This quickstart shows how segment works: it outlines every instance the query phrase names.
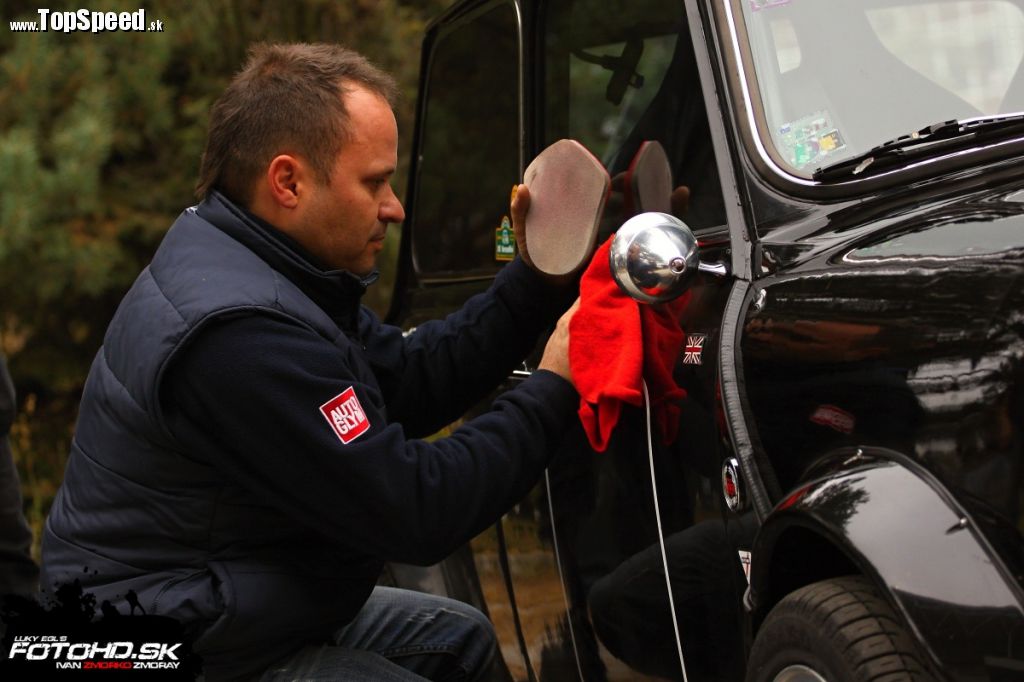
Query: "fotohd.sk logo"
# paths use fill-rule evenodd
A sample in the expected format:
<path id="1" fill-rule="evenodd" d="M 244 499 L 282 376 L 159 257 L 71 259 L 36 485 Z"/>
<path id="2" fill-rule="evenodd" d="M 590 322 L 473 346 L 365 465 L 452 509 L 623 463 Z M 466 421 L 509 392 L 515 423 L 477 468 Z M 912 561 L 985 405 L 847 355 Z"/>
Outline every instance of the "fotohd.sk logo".
<path id="1" fill-rule="evenodd" d="M 139 9 L 133 12 L 103 12 L 81 9 L 74 11 L 53 11 L 45 8 L 37 9 L 40 21 L 10 21 L 10 30 L 17 32 L 88 32 L 97 33 L 111 31 L 161 32 L 165 29 L 162 20 L 152 20 L 147 22 L 145 9 Z"/>
<path id="2" fill-rule="evenodd" d="M 56 584 L 37 600 L 13 595 L 0 595 L 0 619 L 8 626 L 0 641 L 0 680 L 26 680 L 47 679 L 65 670 L 86 671 L 127 671 L 118 674 L 131 677 L 133 682 L 158 678 L 170 682 L 192 682 L 202 675 L 202 659 L 192 648 L 192 639 L 181 622 L 166 615 L 147 614 L 137 593 L 131 590 L 110 600 L 104 599 L 98 606 L 95 594 L 85 591 L 78 579 L 71 582 Z"/>
<path id="3" fill-rule="evenodd" d="M 128 641 L 100 642 L 70 642 L 67 636 L 26 635 L 15 636 L 8 653 L 9 659 L 31 661 L 52 661 L 57 669 L 119 669 L 142 670 L 176 670 L 181 663 L 175 652 L 181 646 L 181 642 L 171 644 L 152 642 L 136 643 Z"/>

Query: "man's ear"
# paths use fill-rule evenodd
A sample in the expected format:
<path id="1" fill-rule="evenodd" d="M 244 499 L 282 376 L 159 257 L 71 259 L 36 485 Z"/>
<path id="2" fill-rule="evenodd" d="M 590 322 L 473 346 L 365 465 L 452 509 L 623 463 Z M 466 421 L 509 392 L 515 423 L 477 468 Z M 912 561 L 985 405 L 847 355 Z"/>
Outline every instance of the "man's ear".
<path id="1" fill-rule="evenodd" d="M 270 197 L 274 203 L 281 208 L 293 209 L 299 204 L 300 189 L 306 180 L 307 170 L 304 164 L 294 156 L 283 154 L 275 157 L 268 166 L 265 178 Z"/>

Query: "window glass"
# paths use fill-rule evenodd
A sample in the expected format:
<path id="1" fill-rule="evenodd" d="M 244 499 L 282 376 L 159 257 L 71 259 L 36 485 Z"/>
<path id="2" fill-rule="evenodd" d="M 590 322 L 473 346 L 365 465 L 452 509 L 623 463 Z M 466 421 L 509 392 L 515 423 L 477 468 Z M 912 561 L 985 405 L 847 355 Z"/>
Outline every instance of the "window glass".
<path id="1" fill-rule="evenodd" d="M 496 233 L 508 211 L 510 190 L 520 177 L 518 26 L 514 9 L 506 4 L 492 6 L 441 34 L 431 54 L 422 121 L 412 225 L 413 255 L 417 272 L 428 277 L 487 275 L 495 273 L 503 262 L 496 259 Z"/>
<path id="2" fill-rule="evenodd" d="M 801 58 L 799 45 L 793 25 L 789 20 L 771 21 L 770 26 L 780 73 L 785 73 L 800 66 Z"/>
<path id="3" fill-rule="evenodd" d="M 767 128 L 762 135 L 792 173 L 808 177 L 817 169 L 860 154 L 881 143 L 945 120 L 974 118 L 1024 110 L 1024 0 L 863 0 L 736 0 L 742 11 L 753 64 Z"/>
<path id="4" fill-rule="evenodd" d="M 578 0 L 551 5 L 545 17 L 544 91 L 544 131 L 546 144 L 566 137 L 579 140 L 605 165 L 614 181 L 600 235 L 608 235 L 635 211 L 624 184 L 630 165 L 644 141 L 658 141 L 664 149 L 671 167 L 673 194 L 671 209 L 695 231 L 725 224 L 724 208 L 703 97 L 682 3 L 652 0 L 604 2 Z"/>
<path id="5" fill-rule="evenodd" d="M 1010 1 L 964 0 L 959 2 L 939 2 L 878 8 L 867 11 L 868 20 L 884 46 L 904 63 L 950 91 L 956 92 L 983 113 L 993 113 L 998 111 L 1024 53 L 1024 11 Z"/>
<path id="6" fill-rule="evenodd" d="M 569 134 L 584 144 L 601 159 L 610 159 L 625 142 L 628 135 L 642 113 L 648 109 L 656 92 L 655 84 L 662 82 L 672 57 L 677 37 L 669 35 L 652 37 L 642 42 L 631 43 L 619 42 L 574 51 L 569 57 L 569 85 L 568 110 Z M 644 83 L 629 83 L 626 77 L 620 77 L 625 84 L 619 94 L 608 92 L 616 75 L 609 73 L 608 62 L 629 54 L 630 49 L 639 52 L 632 77 L 636 81 L 643 79 Z"/>

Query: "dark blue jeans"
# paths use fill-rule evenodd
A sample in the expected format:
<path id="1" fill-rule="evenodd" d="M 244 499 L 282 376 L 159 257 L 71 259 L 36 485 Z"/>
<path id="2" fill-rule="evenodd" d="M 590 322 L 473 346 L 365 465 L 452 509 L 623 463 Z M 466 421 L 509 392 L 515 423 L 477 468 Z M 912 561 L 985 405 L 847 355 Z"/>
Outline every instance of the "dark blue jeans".
<path id="1" fill-rule="evenodd" d="M 335 634 L 332 644 L 307 646 L 288 659 L 266 671 L 261 679 L 267 682 L 300 680 L 314 682 L 336 680 L 406 682 L 428 680 L 455 682 L 481 680 L 489 670 L 497 651 L 495 635 L 490 621 L 476 609 L 462 602 L 423 593 L 377 586 L 366 604 L 353 621 Z"/>

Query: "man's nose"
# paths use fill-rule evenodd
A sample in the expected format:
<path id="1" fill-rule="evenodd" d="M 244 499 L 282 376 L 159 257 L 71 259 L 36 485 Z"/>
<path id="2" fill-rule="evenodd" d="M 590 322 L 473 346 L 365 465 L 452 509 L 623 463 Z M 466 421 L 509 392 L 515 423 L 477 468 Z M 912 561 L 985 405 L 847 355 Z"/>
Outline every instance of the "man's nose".
<path id="1" fill-rule="evenodd" d="M 392 188 L 389 187 L 389 198 L 381 205 L 379 215 L 379 220 L 384 223 L 391 223 L 395 224 L 402 223 L 405 217 L 404 209 L 401 202 L 395 194 Z"/>

